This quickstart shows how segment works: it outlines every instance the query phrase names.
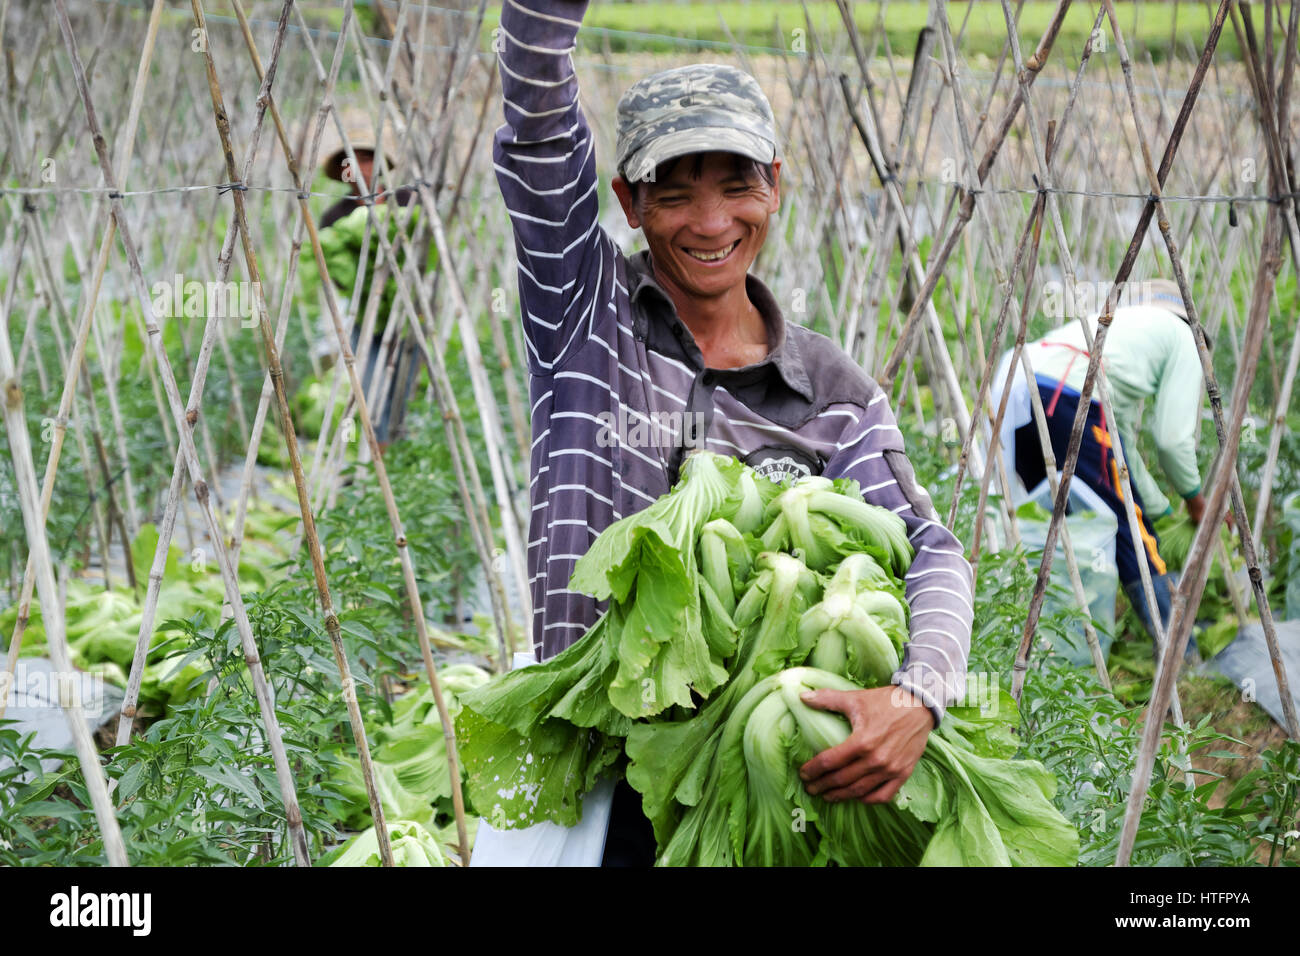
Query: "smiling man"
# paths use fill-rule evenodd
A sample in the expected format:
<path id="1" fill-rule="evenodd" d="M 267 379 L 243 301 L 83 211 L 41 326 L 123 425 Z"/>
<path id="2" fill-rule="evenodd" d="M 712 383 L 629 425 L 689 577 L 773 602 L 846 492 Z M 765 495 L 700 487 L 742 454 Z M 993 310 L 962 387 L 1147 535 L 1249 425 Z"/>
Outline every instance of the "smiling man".
<path id="1" fill-rule="evenodd" d="M 503 0 L 500 64 L 506 122 L 494 139 L 497 176 L 515 231 L 521 310 L 528 351 L 533 428 L 529 544 L 534 651 L 545 660 L 580 638 L 601 613 L 593 599 L 566 588 L 575 563 L 600 531 L 667 493 L 690 446 L 736 456 L 772 479 L 813 474 L 856 479 L 866 499 L 903 517 L 917 556 L 906 578 L 912 637 L 892 688 L 811 694 L 809 703 L 846 714 L 854 729 L 849 739 L 800 768 L 807 789 L 829 800 L 889 801 L 911 773 L 946 706 L 962 695 L 972 616 L 971 573 L 960 544 L 937 518 L 927 493 L 917 485 L 885 393 L 829 339 L 787 321 L 768 287 L 749 273 L 780 202 L 780 162 L 771 107 L 753 77 L 735 68 L 704 63 L 662 72 L 633 84 L 618 104 L 617 174 L 611 185 L 630 226 L 643 230 L 649 250 L 626 257 L 599 226 L 594 140 L 581 110 L 571 54 L 586 0 Z M 604 859 L 608 866 L 653 862 L 654 840 L 635 793 L 622 784 L 616 792 Z M 611 436 L 610 422 L 681 423 L 666 439 L 652 427 Z"/>

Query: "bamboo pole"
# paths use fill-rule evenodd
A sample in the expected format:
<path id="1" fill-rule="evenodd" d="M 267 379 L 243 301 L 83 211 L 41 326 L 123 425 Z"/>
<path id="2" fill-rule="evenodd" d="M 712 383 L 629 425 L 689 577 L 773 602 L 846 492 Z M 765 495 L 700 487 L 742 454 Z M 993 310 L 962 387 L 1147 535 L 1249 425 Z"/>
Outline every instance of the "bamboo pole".
<path id="1" fill-rule="evenodd" d="M 1163 716 L 1174 689 L 1180 661 L 1191 632 L 1195 608 L 1199 602 L 1208 574 L 1212 543 L 1226 514 L 1230 475 L 1234 470 L 1250 388 L 1254 381 L 1276 278 L 1281 265 L 1281 217 L 1278 204 L 1271 204 L 1266 214 L 1264 234 L 1242 360 L 1234 389 L 1224 451 L 1217 464 L 1206 505 L 1206 513 L 1195 534 L 1184 575 L 1172 600 L 1170 638 L 1155 680 L 1152 697 L 1145 714 L 1142 735 L 1120 835 L 1116 866 L 1128 866 L 1131 858 L 1163 728 Z M 1281 184 L 1271 175 L 1272 186 L 1276 191 Z"/>
<path id="2" fill-rule="evenodd" d="M 1007 287 L 1000 306 L 992 337 L 992 343 L 976 393 L 975 406 L 979 410 L 986 405 L 989 389 L 1005 332 L 1009 307 L 1014 299 L 1014 283 L 1021 264 L 1021 255 L 1031 232 L 1039 228 L 1046 197 L 1046 192 L 1040 192 L 1021 235 L 1006 283 Z M 1059 147 L 1060 138 L 1068 126 L 1080 81 L 1092 52 L 1092 38 L 1101 20 L 1100 11 L 1093 30 L 1084 45 L 1076 78 L 1076 83 L 1054 136 L 1049 135 L 1046 147 L 1046 168 L 1051 171 L 1055 152 Z M 954 494 L 947 525 L 953 527 L 962 485 L 975 436 L 973 429 L 964 436 L 954 480 Z M 973 157 L 965 130 L 964 120 L 958 113 L 957 120 L 962 133 L 966 163 L 973 164 Z M 951 64 L 955 64 L 955 52 L 945 23 L 943 30 L 944 45 Z M 970 195 L 977 195 L 979 189 L 972 185 L 965 187 Z M 995 260 L 998 273 L 1005 273 L 1005 264 Z M 1034 241 L 1035 255 L 1030 258 L 1030 269 L 1036 256 L 1038 241 Z"/>
<path id="3" fill-rule="evenodd" d="M 96 260 L 92 280 L 84 300 L 58 410 L 54 418 L 50 444 L 42 480 L 39 515 L 42 529 L 47 521 L 63 444 L 79 378 L 76 372 L 82 365 L 93 314 L 112 244 L 114 223 L 110 217 Z M 128 163 L 135 126 L 139 118 L 144 82 L 153 49 L 162 8 L 162 0 L 155 0 L 141 53 L 141 57 L 127 119 L 119 145 L 120 156 Z M 15 629 L 10 638 L 5 668 L 0 680 L 0 719 L 7 708 L 7 681 L 16 671 L 16 664 L 29 616 L 35 582 L 33 561 L 30 552 L 21 591 Z M 10 287 L 11 298 L 18 285 L 15 281 Z M 29 331 L 35 328 L 35 323 L 28 322 Z M 22 258 L 21 246 L 16 259 Z M 106 581 L 109 567 L 105 562 Z M 128 552 L 127 561 L 130 568 L 131 559 Z M 93 402 L 93 392 L 88 399 Z"/>
<path id="4" fill-rule="evenodd" d="M 1170 228 L 1168 215 L 1160 198 L 1161 185 L 1153 167 L 1141 124 L 1138 120 L 1126 50 L 1111 0 L 1103 0 L 1116 33 L 1117 43 L 1126 72 L 1126 83 L 1135 112 L 1134 118 L 1149 182 L 1159 215 L 1157 220 L 1189 318 L 1197 344 L 1216 422 L 1216 433 L 1220 440 L 1220 455 L 1225 454 L 1228 447 L 1222 423 L 1222 412 L 1218 397 L 1218 389 L 1188 281 L 1182 265 L 1179 248 Z M 1233 487 L 1229 489 L 1233 510 L 1240 525 L 1242 547 L 1254 589 L 1262 626 L 1276 677 L 1289 732 L 1300 740 L 1300 724 L 1297 720 L 1283 662 L 1278 648 L 1276 633 L 1266 595 L 1238 479 L 1233 468 L 1230 480 Z M 1278 192 L 1286 182 L 1285 166 L 1280 161 L 1275 163 L 1270 174 L 1271 187 Z M 1268 97 L 1261 97 L 1260 103 L 1266 131 L 1272 132 L 1273 114 Z M 1289 211 L 1284 203 L 1278 203 L 1280 229 Z M 1253 44 L 1247 19 L 1247 34 L 1252 55 Z M 1275 144 L 1274 155 L 1281 159 Z M 1296 239 L 1291 237 L 1293 253 Z"/>
<path id="5" fill-rule="evenodd" d="M 449 433 L 449 446 L 453 451 L 452 459 L 462 497 L 467 503 L 467 514 L 478 519 L 470 522 L 471 532 L 487 580 L 501 646 L 500 667 L 508 667 L 510 634 L 512 630 L 503 590 L 491 555 L 488 519 L 477 464 L 457 405 L 441 348 L 436 337 L 426 338 L 416 317 L 422 312 L 432 315 L 432 309 L 422 287 L 417 284 L 415 290 L 420 300 L 420 309 L 415 306 L 406 276 L 401 271 L 394 274 L 399 299 L 411 319 L 411 327 L 431 375 Z M 346 133 L 336 115 L 336 127 L 355 169 L 359 168 Z M 394 254 L 383 229 L 376 231 L 383 253 L 390 258 Z M 432 204 L 425 185 L 421 185 L 421 199 L 427 215 Z M 512 503 L 500 501 L 503 518 L 511 514 Z M 307 47 L 320 71 L 320 64 L 308 39 Z M 521 593 L 527 619 L 528 591 Z M 367 204 L 371 221 L 375 222 L 373 205 Z M 391 101 L 385 100 L 388 110 L 392 109 Z M 434 208 L 431 219 L 438 216 Z"/>
<path id="6" fill-rule="evenodd" d="M 355 686 L 328 584 L 323 555 L 309 501 L 294 427 L 284 386 L 284 376 L 261 284 L 261 269 L 248 222 L 242 187 L 230 190 L 239 235 L 272 382 L 276 393 L 278 417 L 286 443 L 301 514 L 303 531 L 311 563 L 324 625 L 338 667 L 343 697 L 358 754 L 377 839 L 380 858 L 384 866 L 395 866 L 382 804 L 374 777 L 374 771 Z M 211 43 L 203 47 L 214 119 L 225 162 L 226 173 L 231 183 L 243 183 L 230 138 L 230 126 Z M 286 0 L 278 22 L 269 64 L 261 78 L 249 163 L 257 148 L 293 0 Z M 196 28 L 206 35 L 207 25 L 201 0 L 190 0 Z M 286 139 L 280 144 L 288 151 Z M 322 276 L 326 275 L 322 261 Z"/>
<path id="7" fill-rule="evenodd" d="M 1121 288 L 1128 279 L 1155 209 L 1154 200 L 1147 199 L 1097 323 L 1096 331 L 1089 345 L 1089 360 L 1062 469 L 1061 487 L 1055 500 L 1053 516 L 1048 529 L 1046 544 L 1016 661 L 1013 667 L 1012 694 L 1018 700 L 1023 687 L 1028 655 L 1041 610 L 1057 537 L 1068 499 L 1068 489 L 1078 458 L 1091 397 L 1097 381 L 1104 344 Z M 1157 178 L 1161 186 L 1170 169 L 1220 35 L 1230 0 L 1221 0 L 1217 14 L 1164 152 Z M 1143 551 L 1135 548 L 1143 574 L 1144 590 L 1150 606 L 1155 605 Z M 1058 243 L 1065 249 L 1060 237 L 1059 215 L 1054 215 L 1058 231 Z M 1157 612 L 1152 617 L 1158 631 L 1162 629 Z M 1099 393 L 1104 402 L 1109 398 L 1103 386 Z M 1125 498 L 1127 511 L 1131 506 L 1132 497 L 1129 493 Z M 1121 469 L 1121 478 L 1127 488 L 1127 475 Z M 1112 450 L 1118 451 L 1119 443 L 1114 441 Z M 1108 415 L 1108 422 L 1113 425 L 1113 416 Z"/>
<path id="8" fill-rule="evenodd" d="M 1281 439 L 1300 360 L 1300 326 L 1297 326 L 1290 348 L 1270 427 L 1269 447 L 1261 476 L 1254 521 L 1254 550 L 1261 550 L 1263 528 L 1267 518 Z M 1283 77 L 1279 87 L 1279 101 L 1276 123 L 1269 127 L 1267 136 L 1274 163 L 1280 159 L 1280 144 L 1273 130 L 1289 137 L 1289 110 L 1295 73 L 1296 51 L 1300 29 L 1300 4 L 1292 3 L 1289 11 L 1286 48 L 1287 52 L 1283 66 Z M 1300 278 L 1300 266 L 1297 262 L 1296 232 L 1292 228 L 1288 245 L 1296 274 Z M 1287 176 L 1287 164 L 1283 164 L 1282 186 L 1293 194 L 1297 188 L 1293 171 Z M 1294 201 L 1285 212 L 1288 226 L 1294 225 L 1297 205 Z"/>
<path id="9" fill-rule="evenodd" d="M 904 144 L 905 155 L 901 166 L 890 166 L 890 174 L 896 177 L 900 169 L 909 167 L 915 140 L 913 119 L 919 111 L 918 107 L 928 79 L 929 50 L 934 42 L 934 30 L 928 27 L 923 32 L 914 56 L 912 77 L 900 120 L 900 144 Z M 906 241 L 897 221 L 899 213 L 894 204 L 886 202 L 880 234 L 886 240 L 871 276 L 871 284 L 865 298 L 874 303 L 878 301 L 880 288 L 887 276 L 888 266 L 892 257 L 888 252 L 888 242 L 897 234 L 897 240 L 906 256 Z M 846 0 L 835 0 L 868 96 L 868 101 L 877 130 L 883 129 L 871 95 L 874 86 L 854 18 Z M 856 309 L 845 339 L 846 345 L 851 346 L 857 335 Z M 874 333 L 874 321 L 868 324 Z"/>
<path id="10" fill-rule="evenodd" d="M 120 867 L 129 865 L 124 842 L 109 796 L 103 769 L 82 709 L 78 674 L 72 666 L 66 635 L 63 609 L 55 583 L 39 500 L 34 463 L 27 431 L 21 384 L 17 377 L 9 336 L 9 317 L 7 311 L 0 313 L 0 381 L 4 394 L 4 415 L 20 505 L 30 553 L 35 567 L 36 587 L 41 603 L 48 647 L 55 667 L 59 703 L 67 722 L 103 842 L 105 855 L 110 866 Z"/>
<path id="11" fill-rule="evenodd" d="M 70 418 L 82 468 L 82 475 L 87 487 L 92 515 L 92 528 L 95 533 L 105 592 L 112 587 L 110 572 L 111 525 L 112 509 L 103 507 L 108 494 L 101 497 L 93 470 L 99 465 L 100 476 L 105 482 L 112 481 L 107 469 L 93 457 L 86 439 L 84 425 L 81 415 L 77 413 L 74 394 Z M 39 224 L 34 206 L 26 202 L 22 236 L 24 244 L 29 236 L 38 258 L 44 247 L 39 244 Z M 60 367 L 68 368 L 69 354 L 67 343 L 60 323 L 53 319 L 48 326 L 53 334 Z M 46 301 L 63 306 L 55 292 L 52 279 L 42 275 Z M 28 606 L 32 595 L 34 581 L 25 589 Z M 98 442 L 102 444 L 97 417 L 92 424 L 96 430 Z M 21 641 L 21 629 L 16 631 L 17 639 Z M 11 288 L 16 291 L 17 281 Z M 26 616 L 24 612 L 23 619 L 25 628 Z M 33 305 L 40 301 L 38 296 Z"/>
<path id="12" fill-rule="evenodd" d="M 1036 427 L 1050 493 L 1054 498 L 1058 491 L 1057 469 L 1044 409 L 1034 373 L 1024 348 L 1027 336 L 1028 318 L 1028 294 L 1041 231 L 1042 204 L 1040 195 L 1039 212 L 1034 224 L 1034 253 L 1029 262 L 1030 273 L 1026 278 L 1026 302 L 1022 305 L 1020 322 L 1006 380 L 1003 384 L 999 406 L 991 426 L 991 446 L 996 449 L 1017 365 L 1021 365 L 1031 402 L 1032 416 Z M 1067 568 L 1074 596 L 1079 608 L 1086 611 L 1088 606 L 1068 524 L 1062 524 L 1061 531 Z M 1085 637 L 1099 681 L 1107 690 L 1111 689 L 1110 679 L 1095 627 L 1089 614 L 1083 621 Z M 979 508 L 983 509 L 989 482 L 988 468 L 981 483 Z M 977 538 L 972 547 L 971 563 L 977 570 L 979 557 L 979 542 Z"/>
<path id="13" fill-rule="evenodd" d="M 119 713 L 116 742 L 119 747 L 128 744 L 135 717 L 144 669 L 153 634 L 153 627 L 167 559 L 174 533 L 178 509 L 183 501 L 182 490 L 187 471 L 183 448 L 178 448 L 161 518 L 156 527 L 158 537 L 148 577 L 137 640 Z M 212 353 L 216 345 L 222 316 L 208 315 L 191 379 L 191 387 L 185 415 L 186 423 L 201 421 L 200 410 Z M 232 220 L 229 224 L 217 261 L 216 281 L 223 285 L 229 277 L 238 225 Z M 137 75 L 136 96 L 142 95 L 147 72 L 147 63 Z M 101 254 L 106 255 L 115 222 L 110 219 Z M 238 552 L 231 553 L 231 564 L 238 569 Z M 251 454 L 256 455 L 256 438 L 252 438 Z M 219 538 L 213 542 L 215 548 L 224 547 Z M 129 136 L 118 142 L 130 142 Z M 250 168 L 254 153 L 250 152 Z"/>
<path id="14" fill-rule="evenodd" d="M 1118 475 L 1117 490 L 1124 505 L 1124 515 L 1133 542 L 1142 541 L 1142 531 L 1136 511 L 1129 473 L 1104 371 L 1097 380 L 1097 392 L 1105 419 Z M 1074 264 L 1065 235 L 1057 197 L 1050 191 L 1053 181 L 1050 165 L 1038 156 L 1037 145 L 1039 139 L 1035 112 L 1025 90 L 1026 119 L 1035 148 L 1034 155 L 1044 193 L 1054 232 L 1064 263 L 1069 301 L 1077 284 Z M 1164 623 L 1159 612 L 1145 549 L 1134 546 L 1138 569 L 1153 628 L 1153 637 L 1158 651 L 1166 640 Z M 1099 357 L 1104 343 L 1104 334 L 1093 337 L 1085 316 L 1079 315 L 1080 326 L 1089 354 Z M 1068 477 L 1056 491 L 1053 523 L 1062 523 L 1064 504 L 1068 499 Z M 1020 53 L 1008 2 L 1003 0 L 1002 6 L 1014 57 L 1019 64 Z M 1076 424 L 1087 415 L 1086 399 L 1081 396 L 1076 414 Z M 1176 694 L 1172 701 L 1175 720 L 1182 724 L 1181 704 Z M 1017 693 L 1015 679 L 1021 675 L 1013 670 L 1013 693 Z M 1131 70 L 1125 57 L 1126 75 L 1131 81 Z M 1023 663 L 1022 654 L 1018 653 L 1015 668 Z M 1138 121 L 1136 100 L 1133 100 L 1134 119 Z M 1028 648 L 1022 639 L 1021 651 L 1027 656 Z M 1045 553 L 1043 561 L 1050 564 L 1050 558 Z M 1040 576 L 1039 584 L 1046 584 Z"/>
<path id="15" fill-rule="evenodd" d="M 486 450 L 506 540 L 509 563 L 514 570 L 525 619 L 531 617 L 523 547 L 517 523 L 520 519 L 513 506 L 518 497 L 512 473 L 496 458 L 505 443 L 500 437 L 501 427 L 485 374 L 476 334 L 461 321 L 459 325 L 469 370 L 487 439 Z M 487 559 L 490 526 L 475 457 L 468 444 L 440 350 L 450 332 L 450 320 L 437 335 L 439 351 L 429 354 L 437 365 L 430 370 L 445 378 L 444 394 L 450 395 L 458 437 L 471 481 L 478 514 L 478 530 L 470 523 L 483 562 L 498 629 L 500 652 L 499 666 L 505 668 L 512 643 L 510 618 L 495 559 Z M 432 224 L 436 243 L 440 220 L 429 184 L 419 165 L 414 163 L 417 192 L 426 215 L 426 225 Z M 379 90 L 379 100 L 396 126 L 401 127 L 393 99 L 385 93 L 389 82 L 376 76 L 374 80 Z M 459 88 L 466 75 L 464 66 L 458 70 L 454 62 L 449 70 L 446 99 L 450 98 L 452 88 Z M 412 312 L 413 326 L 419 327 L 414 316 L 420 313 L 432 316 L 433 311 L 422 287 L 416 281 L 414 285 L 420 299 L 420 310 Z M 455 266 L 443 245 L 440 249 L 440 275 L 451 275 L 455 281 Z M 440 142 L 446 137 L 451 114 L 445 110 L 438 121 L 435 141 Z M 452 319 L 465 317 L 466 311 L 453 309 L 447 313 Z M 464 297 L 456 281 L 454 291 L 463 303 Z M 358 53 L 366 64 L 365 53 L 358 40 Z M 365 69 L 361 73 L 363 89 L 367 89 Z M 408 296 L 399 277 L 399 293 Z M 387 249 L 385 236 L 380 240 Z M 479 19 L 484 9 L 480 3 Z M 371 63 L 372 72 L 379 73 Z M 406 123 L 408 132 L 413 125 Z"/>
<path id="16" fill-rule="evenodd" d="M 83 381 L 95 457 L 103 482 L 103 490 L 106 506 L 105 527 L 105 542 L 111 542 L 111 528 L 117 526 L 120 546 L 124 555 L 128 584 L 134 592 L 137 588 L 130 552 L 130 542 L 133 535 L 128 531 L 123 511 L 119 508 L 113 486 L 114 481 L 104 444 L 103 429 L 83 349 L 82 359 L 76 366 L 66 365 L 70 357 L 64 352 L 62 325 L 70 319 L 54 278 L 44 244 L 40 222 L 33 208 L 29 213 L 32 225 L 31 234 L 36 270 L 46 288 L 46 299 L 53 306 L 50 327 L 54 331 L 60 347 L 60 359 L 66 366 L 70 375 L 79 375 Z M 109 551 L 106 545 L 102 555 L 106 590 L 109 586 Z M 129 462 L 123 458 L 124 476 L 129 490 L 131 486 Z M 115 389 L 105 373 L 106 391 L 115 395 Z M 79 422 L 74 427 L 81 428 Z"/>
<path id="17" fill-rule="evenodd" d="M 375 473 L 394 532 L 408 598 L 431 689 L 442 724 L 447 753 L 461 861 L 468 864 L 469 851 L 455 742 L 451 722 L 433 660 L 427 625 L 406 538 L 356 368 L 354 357 L 347 341 L 333 288 L 327 280 L 328 270 L 318 233 L 306 201 L 306 195 L 282 125 L 277 121 L 275 126 L 298 193 L 299 212 L 306 227 L 322 282 L 344 363 L 348 373 L 366 437 L 372 453 Z M 276 388 L 286 426 L 286 436 L 290 441 L 295 481 L 304 518 L 304 529 L 311 528 L 309 539 L 314 536 L 314 524 L 309 524 L 311 509 L 306 497 L 306 486 L 296 454 L 296 439 L 292 439 L 282 381 L 277 381 Z M 323 563 L 319 563 L 319 544 L 313 551 L 313 565 L 317 568 L 318 589 L 326 596 Z M 269 356 L 275 354 L 269 325 L 263 313 L 262 332 Z M 250 270 L 254 268 L 246 225 L 241 223 Z M 375 230 L 387 255 L 391 255 L 383 227 Z M 427 346 L 416 322 L 411 326 L 427 355 Z M 323 110 L 318 116 L 316 137 L 318 142 L 325 118 Z M 282 33 L 292 3 L 286 0 L 281 28 Z M 326 86 L 325 103 L 332 99 L 333 79 Z M 349 0 L 345 6 L 345 27 L 351 16 L 352 4 Z M 201 14 L 200 0 L 192 0 L 197 19 Z M 373 200 L 366 204 L 373 222 Z M 399 271 L 399 292 L 406 292 Z M 237 215 L 243 219 L 242 203 L 238 203 Z M 279 116 L 272 103 L 273 120 Z M 327 628 L 333 612 L 327 611 Z M 227 166 L 232 161 L 227 147 Z M 340 50 L 342 43 L 345 29 L 340 33 Z M 228 141 L 228 134 L 223 134 L 223 141 Z M 360 169 L 354 158 L 354 168 Z"/>
<path id="18" fill-rule="evenodd" d="M 56 14 L 96 152 L 122 245 L 128 260 L 135 292 L 145 313 L 148 337 L 181 441 L 195 494 L 213 542 L 225 540 L 220 521 L 212 509 L 193 439 L 189 431 L 171 365 L 161 340 L 161 331 L 152 319 L 149 294 L 123 205 L 112 163 L 91 97 L 89 86 L 66 9 L 66 0 L 54 0 Z M 236 574 L 223 548 L 217 547 L 218 561 L 261 711 L 281 790 L 294 857 L 300 866 L 309 864 L 306 836 L 274 706 L 239 590 Z"/>
<path id="19" fill-rule="evenodd" d="M 960 234 L 974 213 L 975 195 L 966 190 L 956 221 L 945 237 L 943 244 L 930 260 L 930 265 L 902 328 L 893 352 L 882 373 L 881 382 L 886 391 L 890 391 L 901 364 L 907 358 L 913 329 L 923 309 L 927 306 Z M 1058 0 L 1058 4 L 1034 54 L 1017 67 L 1021 74 L 1016 93 L 1003 113 L 992 142 L 987 148 L 976 172 L 977 181 L 982 188 L 993 163 L 999 153 L 1027 92 L 1045 65 L 1072 0 Z"/>
<path id="20" fill-rule="evenodd" d="M 867 126 L 853 104 L 846 77 L 842 73 L 841 84 L 853 122 L 873 159 L 889 200 L 897 208 L 901 228 L 905 230 L 907 246 L 907 257 L 913 278 L 917 283 L 923 283 L 926 272 L 920 261 L 914 236 L 906 216 L 896 180 L 887 172 L 888 166 L 881 156 L 875 131 Z M 971 418 L 965 404 L 955 370 L 946 349 L 941 347 L 943 340 L 942 327 L 931 298 L 926 296 L 924 307 L 928 320 L 928 330 L 933 340 L 938 360 L 938 378 L 949 392 L 951 410 L 959 432 L 964 434 L 971 429 Z"/>
<path id="21" fill-rule="evenodd" d="M 1020 320 L 1015 349 L 997 411 L 994 416 L 989 450 L 990 462 L 984 469 L 978 502 L 977 518 L 983 514 L 994 463 L 998 468 L 1011 531 L 1018 543 L 1015 520 L 1006 490 L 1010 487 L 998 439 L 1018 358 L 1025 365 L 1028 387 L 1032 394 L 1031 404 L 1039 432 L 1049 486 L 1054 496 L 1058 491 L 1050 439 L 1036 384 L 1023 349 L 1026 336 L 1033 272 L 1037 258 L 1043 213 L 1048 195 L 1040 190 L 1021 235 L 1009 273 L 994 242 L 989 244 L 996 270 L 1007 277 L 1007 293 L 1003 299 L 993 337 L 993 347 L 989 352 L 977 392 L 976 409 L 986 407 L 988 390 L 1005 330 L 1007 310 L 1014 293 L 1014 283 L 1026 245 L 1032 233 L 1032 251 L 1026 266 L 1024 299 L 1019 308 Z M 960 82 L 957 71 L 955 47 L 945 18 L 939 18 L 941 35 L 953 82 L 954 110 L 968 175 L 975 165 L 965 120 L 960 109 Z M 1090 33 L 1081 56 L 1081 61 L 1060 123 L 1051 125 L 1045 145 L 1044 168 L 1051 170 L 1064 131 L 1072 115 L 1078 90 L 1091 52 L 1092 38 Z M 1062 540 L 1070 583 L 1080 609 L 1087 612 L 1087 602 L 1069 529 L 1064 527 Z M 1089 615 L 1083 623 L 1085 636 L 1100 682 L 1109 689 L 1109 677 L 1095 628 Z M 964 438 L 948 523 L 949 528 L 954 527 L 960 495 L 961 478 L 974 436 L 973 429 Z M 971 552 L 972 565 L 978 569 L 981 525 L 977 522 Z M 1027 116 L 1032 110 L 1027 89 L 1024 95 Z M 986 228 L 993 232 L 992 222 L 985 215 Z M 984 204 L 976 204 L 983 214 Z M 976 188 L 968 186 L 972 196 Z"/>

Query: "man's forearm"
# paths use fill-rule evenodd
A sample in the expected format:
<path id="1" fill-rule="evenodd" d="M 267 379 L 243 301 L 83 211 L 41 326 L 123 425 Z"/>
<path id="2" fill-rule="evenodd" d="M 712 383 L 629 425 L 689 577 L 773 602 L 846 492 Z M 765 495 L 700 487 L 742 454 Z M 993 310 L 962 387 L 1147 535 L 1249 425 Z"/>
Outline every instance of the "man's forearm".
<path id="1" fill-rule="evenodd" d="M 598 187 L 593 138 L 580 108 L 571 52 L 587 0 L 504 0 L 498 44 L 506 124 L 496 132 L 493 156 L 499 187 L 512 221 L 518 265 L 520 303 L 532 374 L 551 373 L 581 342 L 580 331 L 607 274 L 612 252 L 598 227 Z"/>
<path id="2" fill-rule="evenodd" d="M 565 135 L 577 120 L 577 83 L 570 56 L 582 18 L 587 8 L 587 0 L 504 0 L 497 45 L 506 124 L 515 134 L 509 140 L 517 144 L 543 143 Z"/>
<path id="3" fill-rule="evenodd" d="M 916 553 L 906 577 L 906 593 L 910 609 L 910 639 L 904 650 L 904 658 L 892 681 L 928 707 L 937 726 L 948 704 L 963 695 L 973 619 L 972 573 L 959 540 L 940 522 L 927 494 L 916 481 L 910 464 L 902 452 L 890 452 L 885 455 L 903 497 L 910 505 L 901 513 L 909 528 L 909 539 Z"/>

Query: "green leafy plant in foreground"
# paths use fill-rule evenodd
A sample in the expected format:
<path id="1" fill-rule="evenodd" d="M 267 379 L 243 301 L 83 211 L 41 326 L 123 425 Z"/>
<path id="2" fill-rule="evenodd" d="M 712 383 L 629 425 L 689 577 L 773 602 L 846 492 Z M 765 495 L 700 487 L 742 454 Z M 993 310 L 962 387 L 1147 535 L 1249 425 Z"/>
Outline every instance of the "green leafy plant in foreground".
<path id="1" fill-rule="evenodd" d="M 1207 717 L 1183 729 L 1166 722 L 1132 858 L 1133 865 L 1244 865 L 1256 863 L 1295 863 L 1295 838 L 1285 835 L 1297 828 L 1296 768 L 1297 745 L 1289 740 L 1279 751 L 1265 751 L 1260 764 L 1217 801 L 1221 779 L 1202 768 L 1209 759 L 1239 759 L 1241 755 L 1222 746 L 1239 742 L 1214 730 Z M 1022 699 L 1021 753 L 1042 762 L 1057 778 L 1056 806 L 1080 829 L 1080 865 L 1110 865 L 1114 862 L 1141 733 L 1142 707 L 1125 703 L 1107 692 L 1091 671 L 1076 668 L 1037 649 L 1031 659 Z M 969 669 L 993 674 L 1007 686 L 1016 646 L 1022 631 L 1035 578 L 1016 551 L 983 556 L 977 585 L 976 624 Z M 1067 626 L 1073 611 L 1054 614 L 1051 626 Z"/>
<path id="2" fill-rule="evenodd" d="M 199 680 L 208 692 L 175 707 L 124 746 L 103 753 L 116 811 L 131 861 L 137 865 L 231 864 L 236 865 L 280 865 L 291 861 L 284 808 L 271 756 L 264 743 L 261 719 L 235 628 L 229 620 L 216 628 L 190 624 L 193 647 L 211 664 Z M 322 749 L 321 740 L 339 739 L 348 731 L 333 662 L 320 654 L 321 638 L 292 616 L 257 600 L 248 604 L 263 663 L 277 701 L 277 713 L 295 780 L 304 824 L 317 852 L 337 835 L 334 826 L 344 800 L 329 780 L 338 762 Z M 100 865 L 107 861 L 75 754 L 33 750 L 11 728 L 0 735 L 0 783 L 0 862 L 10 865 L 77 864 Z M 39 761 L 63 761 L 58 770 L 44 771 Z"/>

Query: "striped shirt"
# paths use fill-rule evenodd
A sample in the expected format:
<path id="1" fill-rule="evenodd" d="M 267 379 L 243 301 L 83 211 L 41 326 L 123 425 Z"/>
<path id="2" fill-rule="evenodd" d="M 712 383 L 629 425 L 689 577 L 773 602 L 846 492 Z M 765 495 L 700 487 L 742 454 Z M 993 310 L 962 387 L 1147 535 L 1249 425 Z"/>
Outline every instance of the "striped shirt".
<path id="1" fill-rule="evenodd" d="M 828 338 L 786 321 L 766 285 L 749 275 L 746 290 L 768 327 L 769 355 L 758 364 L 732 369 L 708 369 L 689 330 L 652 274 L 646 252 L 626 257 L 599 225 L 594 140 L 581 109 L 571 53 L 587 0 L 504 0 L 498 46 L 505 121 L 494 137 L 494 166 L 514 230 L 522 320 L 528 355 L 532 425 L 528 564 L 534 611 L 533 646 L 540 659 L 551 657 L 580 638 L 602 613 L 597 601 L 567 588 L 576 561 L 608 525 L 649 505 L 673 485 L 684 443 L 738 457 L 770 477 L 821 474 L 858 480 L 865 500 L 902 516 L 917 554 L 904 582 L 911 611 L 911 639 L 894 681 L 922 700 L 939 722 L 946 706 L 963 695 L 972 619 L 972 574 L 960 543 L 941 523 L 925 490 L 917 485 L 885 393 Z"/>

